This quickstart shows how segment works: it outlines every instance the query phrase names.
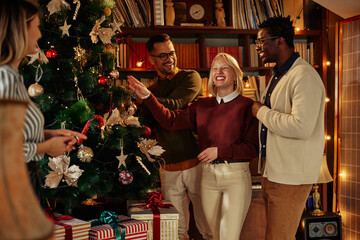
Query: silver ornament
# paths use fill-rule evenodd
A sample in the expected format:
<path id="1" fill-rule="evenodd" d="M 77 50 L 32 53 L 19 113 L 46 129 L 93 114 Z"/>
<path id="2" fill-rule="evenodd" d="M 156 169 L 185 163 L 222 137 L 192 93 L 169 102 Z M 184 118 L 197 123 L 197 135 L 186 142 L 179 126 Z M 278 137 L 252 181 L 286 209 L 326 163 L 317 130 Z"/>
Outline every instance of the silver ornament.
<path id="1" fill-rule="evenodd" d="M 43 94 L 44 93 L 44 89 L 41 85 L 36 82 L 37 83 L 31 84 L 28 88 L 28 93 L 30 97 L 35 98 Z"/>
<path id="2" fill-rule="evenodd" d="M 80 149 L 79 150 L 77 154 L 77 157 L 81 160 L 79 161 L 83 162 L 87 163 L 91 161 L 94 155 L 92 149 L 89 147 L 88 147 L 85 146 Z"/>

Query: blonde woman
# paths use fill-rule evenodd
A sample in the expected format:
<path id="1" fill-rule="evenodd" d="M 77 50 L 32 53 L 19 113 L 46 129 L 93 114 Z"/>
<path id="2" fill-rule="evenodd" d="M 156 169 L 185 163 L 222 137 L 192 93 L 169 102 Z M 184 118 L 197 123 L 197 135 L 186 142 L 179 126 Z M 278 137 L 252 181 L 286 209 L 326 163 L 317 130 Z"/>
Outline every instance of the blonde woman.
<path id="1" fill-rule="evenodd" d="M 251 178 L 249 168 L 249 161 L 258 155 L 257 119 L 252 116 L 251 108 L 253 103 L 251 99 L 242 96 L 243 89 L 242 80 L 243 74 L 237 62 L 230 54 L 220 53 L 213 59 L 208 86 L 209 90 L 213 97 L 202 98 L 182 110 L 171 111 L 158 103 L 156 99 L 146 87 L 132 76 L 128 76 L 129 88 L 143 99 L 158 122 L 165 128 L 170 130 L 189 129 L 196 130 L 198 134 L 200 153 L 197 158 L 203 163 L 203 170 L 201 184 L 202 203 L 206 218 L 214 239 L 229 240 L 238 240 L 251 200 Z"/>

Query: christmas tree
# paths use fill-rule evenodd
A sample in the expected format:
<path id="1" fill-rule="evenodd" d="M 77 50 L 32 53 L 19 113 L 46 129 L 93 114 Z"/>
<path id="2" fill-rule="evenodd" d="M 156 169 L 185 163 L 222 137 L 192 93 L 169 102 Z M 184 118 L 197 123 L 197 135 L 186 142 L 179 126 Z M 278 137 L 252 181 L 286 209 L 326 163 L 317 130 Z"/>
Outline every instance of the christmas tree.
<path id="1" fill-rule="evenodd" d="M 147 190 L 158 187 L 157 161 L 163 150 L 157 145 L 155 140 L 149 139 L 150 129 L 142 124 L 143 120 L 136 117 L 137 108 L 131 93 L 126 87 L 115 87 L 114 82 L 119 75 L 116 58 L 118 38 L 117 37 L 123 23 L 120 13 L 115 2 L 108 0 L 101 0 L 85 1 L 75 0 L 70 3 L 64 0 L 39 0 L 42 37 L 39 42 L 38 52 L 30 57 L 22 66 L 25 84 L 29 86 L 29 93 L 44 114 L 47 128 L 64 128 L 82 132 L 88 136 L 87 140 L 78 139 L 78 149 L 67 154 L 54 158 L 46 157 L 40 162 L 43 178 L 43 184 L 42 189 L 48 202 L 61 201 L 66 203 L 66 211 L 71 213 L 71 209 L 75 201 L 80 202 L 90 198 L 101 198 L 138 199 L 143 198 Z"/>

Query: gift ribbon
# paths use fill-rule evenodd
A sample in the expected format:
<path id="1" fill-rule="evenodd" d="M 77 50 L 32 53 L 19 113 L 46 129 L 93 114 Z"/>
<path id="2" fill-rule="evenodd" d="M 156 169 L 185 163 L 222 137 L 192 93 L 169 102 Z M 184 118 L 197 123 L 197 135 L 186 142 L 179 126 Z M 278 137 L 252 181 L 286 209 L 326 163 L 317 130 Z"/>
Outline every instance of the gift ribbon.
<path id="1" fill-rule="evenodd" d="M 153 240 L 160 240 L 160 213 L 159 208 L 166 208 L 173 207 L 173 205 L 171 204 L 163 204 L 162 200 L 162 196 L 160 192 L 154 192 L 148 193 L 145 198 L 146 205 L 140 204 L 132 204 L 131 206 L 135 207 L 150 208 L 151 208 L 153 215 Z"/>
<path id="2" fill-rule="evenodd" d="M 49 208 L 44 210 L 48 218 L 55 224 L 63 226 L 65 229 L 65 239 L 66 239 L 72 240 L 72 226 L 70 225 L 59 222 L 59 221 L 64 220 L 68 220 L 75 219 L 72 217 L 67 215 L 63 215 L 58 217 L 55 217 Z"/>
<path id="3" fill-rule="evenodd" d="M 115 236 L 116 240 L 125 240 L 125 238 L 126 230 L 124 226 L 118 225 L 119 220 L 117 215 L 115 212 L 111 211 L 103 211 L 101 214 L 99 219 L 97 220 L 90 221 L 91 225 L 91 227 L 105 224 L 109 224 L 113 229 L 115 233 Z M 119 226 L 121 228 L 121 232 L 119 229 Z"/>
<path id="4" fill-rule="evenodd" d="M 148 193 L 145 198 L 146 205 L 142 207 L 144 207 L 151 208 L 153 213 L 153 239 L 156 240 L 160 240 L 160 212 L 159 208 L 168 208 L 174 206 L 171 204 L 163 204 L 162 200 L 162 196 L 160 192 L 154 192 Z"/>

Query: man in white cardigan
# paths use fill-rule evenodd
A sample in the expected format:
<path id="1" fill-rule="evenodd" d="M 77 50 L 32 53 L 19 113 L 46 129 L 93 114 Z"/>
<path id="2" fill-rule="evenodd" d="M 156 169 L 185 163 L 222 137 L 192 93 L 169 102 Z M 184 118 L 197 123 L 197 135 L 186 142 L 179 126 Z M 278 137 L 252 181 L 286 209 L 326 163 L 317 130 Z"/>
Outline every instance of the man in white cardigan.
<path id="1" fill-rule="evenodd" d="M 324 128 L 325 88 L 319 75 L 314 68 L 305 61 L 294 50 L 294 29 L 289 17 L 273 17 L 260 24 L 256 42 L 257 51 L 263 63 L 276 62 L 273 75 L 261 98 L 261 102 L 255 102 L 252 109 L 253 113 L 259 120 L 259 128 L 260 150 L 259 167 L 262 171 L 262 192 L 266 209 L 266 240 L 291 240 L 295 239 L 296 232 L 305 204 L 313 183 L 317 181 L 321 165 L 325 141 Z"/>

